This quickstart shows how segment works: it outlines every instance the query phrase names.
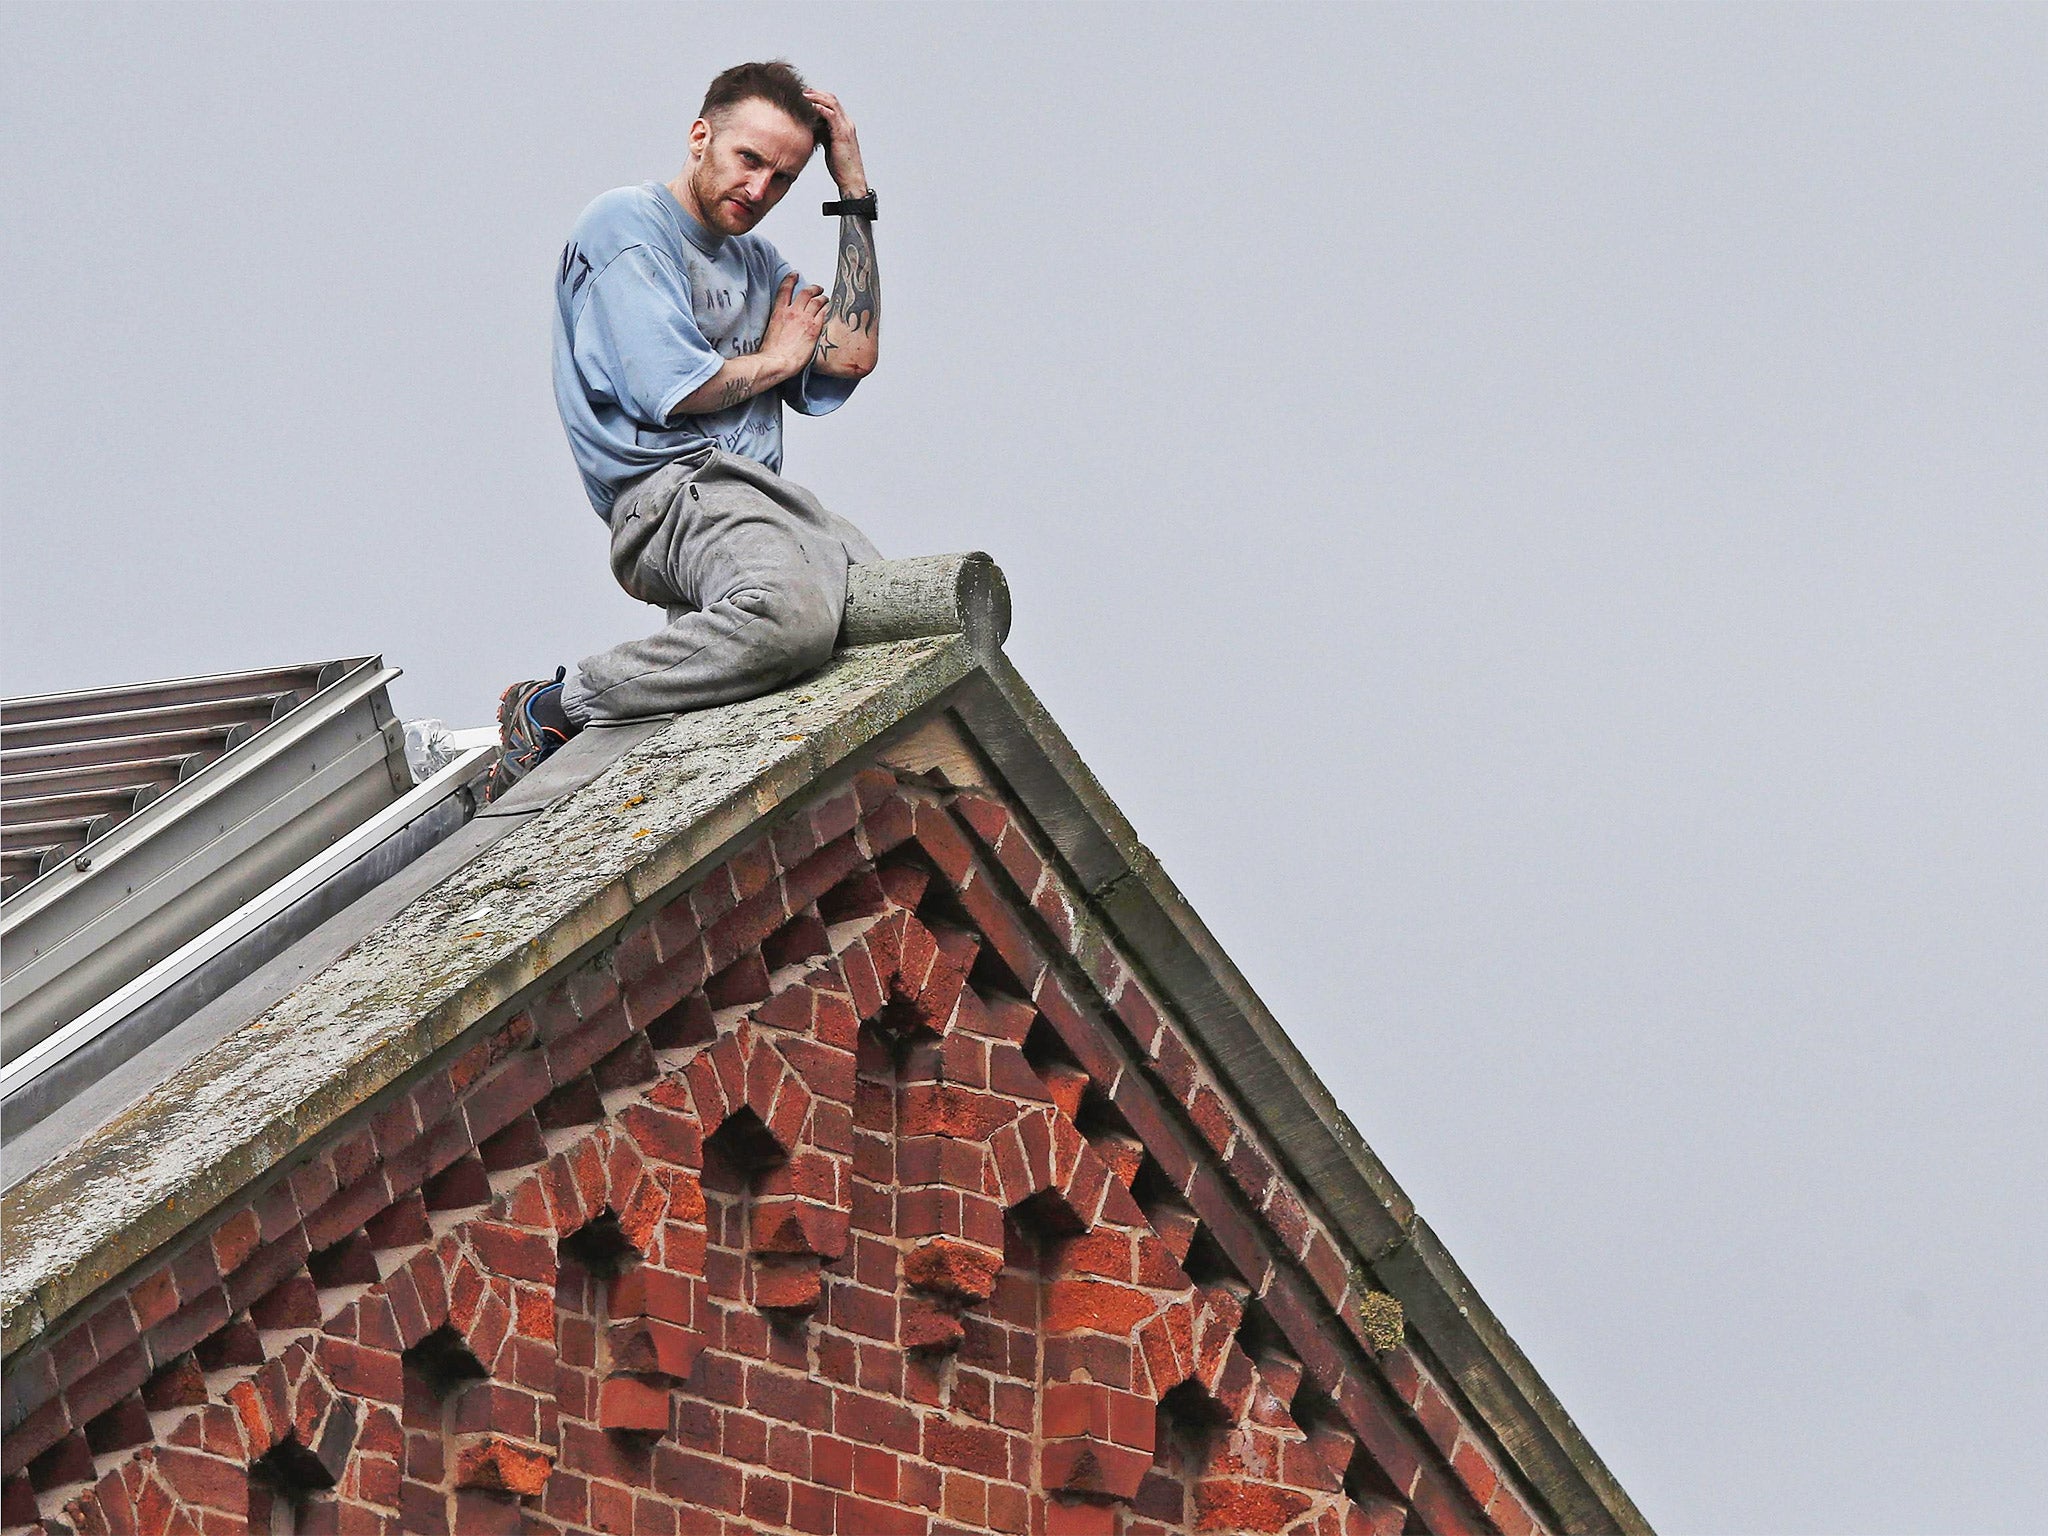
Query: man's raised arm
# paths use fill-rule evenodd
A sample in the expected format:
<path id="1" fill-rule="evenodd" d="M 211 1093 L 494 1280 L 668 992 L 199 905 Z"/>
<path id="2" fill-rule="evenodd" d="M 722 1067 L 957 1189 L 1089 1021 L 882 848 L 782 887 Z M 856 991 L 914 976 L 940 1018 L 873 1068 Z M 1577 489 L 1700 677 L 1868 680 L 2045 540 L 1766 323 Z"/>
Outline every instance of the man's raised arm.
<path id="1" fill-rule="evenodd" d="M 714 376 L 671 408 L 670 423 L 685 415 L 724 411 L 799 374 L 812 358 L 825 322 L 826 302 L 822 289 L 814 285 L 797 292 L 795 275 L 785 276 L 772 305 L 762 345 L 753 353 L 726 360 Z"/>
<path id="2" fill-rule="evenodd" d="M 872 221 L 864 216 L 841 215 L 838 257 L 833 291 L 812 363 L 815 372 L 830 376 L 860 378 L 873 371 L 878 360 L 880 295 Z M 810 89 L 805 94 L 828 124 L 827 165 L 843 199 L 865 196 L 869 190 L 854 125 L 835 95 Z"/>

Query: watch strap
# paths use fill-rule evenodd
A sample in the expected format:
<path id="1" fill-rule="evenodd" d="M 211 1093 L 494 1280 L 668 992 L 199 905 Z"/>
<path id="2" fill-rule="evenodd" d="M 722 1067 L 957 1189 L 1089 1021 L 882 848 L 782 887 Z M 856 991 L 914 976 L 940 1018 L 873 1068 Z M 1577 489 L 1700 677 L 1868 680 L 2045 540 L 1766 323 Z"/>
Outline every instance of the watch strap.
<path id="1" fill-rule="evenodd" d="M 827 215 L 852 216 L 865 217 L 872 221 L 878 221 L 878 205 L 876 192 L 872 188 L 859 197 L 826 202 L 822 206 L 822 212 Z"/>

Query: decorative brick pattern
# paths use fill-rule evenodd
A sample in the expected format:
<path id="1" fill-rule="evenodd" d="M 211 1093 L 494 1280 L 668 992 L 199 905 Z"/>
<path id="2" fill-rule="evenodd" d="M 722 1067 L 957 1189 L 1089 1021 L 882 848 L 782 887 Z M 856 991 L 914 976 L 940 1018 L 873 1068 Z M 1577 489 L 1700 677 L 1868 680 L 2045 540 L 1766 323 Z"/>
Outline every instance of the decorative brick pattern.
<path id="1" fill-rule="evenodd" d="M 1124 1533 L 1292 1531 L 1330 1536 L 1537 1531 L 1542 1522 L 1439 1373 L 1409 1345 L 1375 1356 L 1356 1313 L 1365 1280 L 1172 1020 L 1000 799 L 871 772 L 770 831 L 624 933 L 613 949 L 453 1053 L 27 1352 L 6 1377 L 3 1524 L 59 1532 L 575 1532 Z"/>

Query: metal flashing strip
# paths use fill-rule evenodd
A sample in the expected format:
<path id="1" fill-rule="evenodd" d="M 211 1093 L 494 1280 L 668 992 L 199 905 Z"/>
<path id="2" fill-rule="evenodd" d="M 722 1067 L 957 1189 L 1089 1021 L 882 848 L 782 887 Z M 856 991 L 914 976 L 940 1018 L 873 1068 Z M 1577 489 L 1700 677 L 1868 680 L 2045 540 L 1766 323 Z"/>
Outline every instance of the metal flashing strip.
<path id="1" fill-rule="evenodd" d="M 674 720 L 674 715 L 612 725 L 594 725 L 579 732 L 497 800 L 479 810 L 478 815 L 487 818 L 523 816 L 551 808 L 598 777 L 628 751 L 660 732 Z"/>
<path id="2" fill-rule="evenodd" d="M 13 1111 L 17 1100 L 43 1074 L 86 1046 L 337 876 L 397 834 L 461 792 L 488 766 L 496 751 L 494 744 L 472 746 L 420 785 L 62 1027 L 0 1068 L 0 1099 Z M 43 1117 L 50 1106 L 41 1106 L 41 1113 L 8 1116 L 7 1136 Z"/>

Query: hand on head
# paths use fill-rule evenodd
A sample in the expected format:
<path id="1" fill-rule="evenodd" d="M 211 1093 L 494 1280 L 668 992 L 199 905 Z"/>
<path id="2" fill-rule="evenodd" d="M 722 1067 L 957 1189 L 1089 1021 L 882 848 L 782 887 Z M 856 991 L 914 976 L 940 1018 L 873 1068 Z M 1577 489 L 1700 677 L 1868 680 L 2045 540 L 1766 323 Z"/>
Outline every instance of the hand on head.
<path id="1" fill-rule="evenodd" d="M 869 191 L 856 131 L 852 120 L 836 96 L 827 92 L 806 88 L 805 97 L 825 119 L 829 135 L 826 148 L 828 170 L 843 194 L 858 195 Z"/>

